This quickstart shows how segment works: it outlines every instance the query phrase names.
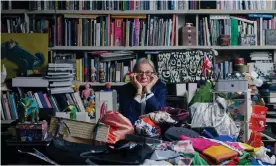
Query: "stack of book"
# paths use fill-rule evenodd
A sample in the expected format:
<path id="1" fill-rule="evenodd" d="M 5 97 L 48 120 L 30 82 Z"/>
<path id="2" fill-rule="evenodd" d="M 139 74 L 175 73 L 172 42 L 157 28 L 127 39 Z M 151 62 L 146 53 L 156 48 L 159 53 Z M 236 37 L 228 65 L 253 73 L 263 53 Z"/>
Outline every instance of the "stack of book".
<path id="1" fill-rule="evenodd" d="M 75 70 L 73 66 L 73 64 L 63 63 L 49 63 L 48 66 L 48 71 L 46 76 L 45 76 L 49 81 L 49 89 L 48 89 L 51 94 L 70 93 L 74 92 L 72 86 L 72 82 L 74 78 L 74 74 Z"/>

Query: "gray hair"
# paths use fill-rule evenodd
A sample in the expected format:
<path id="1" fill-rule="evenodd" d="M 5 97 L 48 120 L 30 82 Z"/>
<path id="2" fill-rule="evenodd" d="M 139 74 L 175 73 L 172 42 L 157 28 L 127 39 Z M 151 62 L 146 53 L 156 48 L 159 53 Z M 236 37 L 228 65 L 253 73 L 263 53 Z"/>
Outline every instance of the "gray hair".
<path id="1" fill-rule="evenodd" d="M 133 68 L 133 72 L 137 73 L 138 71 L 139 73 L 139 69 L 138 69 L 140 64 L 149 64 L 152 68 L 153 72 L 156 73 L 156 70 L 153 62 L 150 60 L 146 58 L 140 58 L 136 63 Z"/>

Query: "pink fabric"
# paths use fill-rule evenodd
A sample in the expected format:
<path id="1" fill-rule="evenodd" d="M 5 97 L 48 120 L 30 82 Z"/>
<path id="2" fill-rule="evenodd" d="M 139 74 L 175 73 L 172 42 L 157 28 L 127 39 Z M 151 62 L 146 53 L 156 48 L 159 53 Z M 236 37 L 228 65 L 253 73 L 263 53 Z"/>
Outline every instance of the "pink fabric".
<path id="1" fill-rule="evenodd" d="M 237 142 L 232 142 L 226 141 L 225 143 L 230 146 L 235 148 L 241 151 L 243 151 L 243 147 L 242 149 Z"/>
<path id="2" fill-rule="evenodd" d="M 199 138 L 193 138 L 187 137 L 183 135 L 181 135 L 179 139 L 182 140 L 189 140 L 191 141 L 193 146 L 196 151 L 201 152 L 206 149 L 212 146 L 218 146 L 221 144 L 208 140 L 209 139 Z"/>

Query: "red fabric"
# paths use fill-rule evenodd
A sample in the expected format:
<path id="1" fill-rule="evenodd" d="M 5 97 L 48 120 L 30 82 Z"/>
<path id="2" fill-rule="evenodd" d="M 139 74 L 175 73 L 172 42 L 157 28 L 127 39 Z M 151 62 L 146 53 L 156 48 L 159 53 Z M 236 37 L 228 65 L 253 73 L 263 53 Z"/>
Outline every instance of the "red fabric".
<path id="1" fill-rule="evenodd" d="M 232 158 L 226 165 L 238 165 L 240 161 L 240 160 L 238 156 L 236 156 Z"/>
<path id="2" fill-rule="evenodd" d="M 107 111 L 105 115 L 101 120 L 101 122 L 105 124 L 110 126 L 109 130 L 108 139 L 108 143 L 113 144 L 114 144 L 118 141 L 124 139 L 126 134 L 134 134 L 134 129 L 130 121 L 120 113 L 119 112 Z"/>

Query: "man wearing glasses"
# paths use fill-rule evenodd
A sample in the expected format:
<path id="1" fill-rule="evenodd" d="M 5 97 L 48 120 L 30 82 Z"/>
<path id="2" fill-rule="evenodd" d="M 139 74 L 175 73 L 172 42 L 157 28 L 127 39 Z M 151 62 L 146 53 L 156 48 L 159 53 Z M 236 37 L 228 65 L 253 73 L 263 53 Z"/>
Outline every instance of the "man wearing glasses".
<path id="1" fill-rule="evenodd" d="M 139 116 L 151 112 L 159 110 L 166 105 L 166 87 L 161 81 L 156 74 L 155 68 L 153 62 L 145 58 L 140 58 L 133 68 L 134 73 L 130 77 L 130 83 L 126 84 L 127 85 L 122 86 L 119 92 L 119 105 L 120 105 L 119 109 L 121 113 L 125 116 L 134 124 L 135 121 L 138 120 Z"/>

